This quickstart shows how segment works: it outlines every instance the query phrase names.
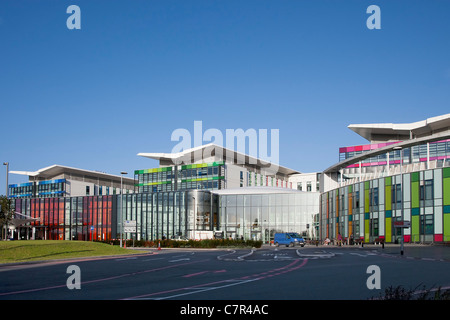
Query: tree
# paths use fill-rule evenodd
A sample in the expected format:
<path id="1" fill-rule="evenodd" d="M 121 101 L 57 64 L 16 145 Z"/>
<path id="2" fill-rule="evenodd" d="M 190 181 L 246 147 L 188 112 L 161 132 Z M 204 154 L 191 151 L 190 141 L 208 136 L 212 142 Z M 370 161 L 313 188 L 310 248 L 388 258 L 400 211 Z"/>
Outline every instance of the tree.
<path id="1" fill-rule="evenodd" d="M 0 223 L 2 231 L 2 239 L 5 239 L 7 234 L 6 233 L 6 227 L 7 229 L 9 223 L 12 219 L 13 214 L 12 205 L 12 201 L 5 196 L 1 195 L 3 196 L 0 196 Z"/>

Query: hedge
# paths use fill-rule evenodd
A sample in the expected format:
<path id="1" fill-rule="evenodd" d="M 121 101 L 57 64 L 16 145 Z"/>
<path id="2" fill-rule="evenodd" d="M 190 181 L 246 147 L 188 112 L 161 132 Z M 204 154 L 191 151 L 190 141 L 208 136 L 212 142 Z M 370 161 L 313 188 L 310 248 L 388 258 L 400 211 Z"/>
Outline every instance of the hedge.
<path id="1" fill-rule="evenodd" d="M 131 240 L 123 240 L 123 243 L 128 247 L 138 247 L 157 248 L 159 244 L 161 248 L 212 248 L 235 247 L 242 248 L 247 247 L 251 247 L 260 248 L 262 245 L 262 241 L 248 240 L 213 239 L 195 240 L 179 241 L 167 239 L 165 240 L 156 240 L 152 241 L 146 240 L 135 240 Z M 119 245 L 121 240 L 115 239 L 108 242 L 113 245 Z"/>

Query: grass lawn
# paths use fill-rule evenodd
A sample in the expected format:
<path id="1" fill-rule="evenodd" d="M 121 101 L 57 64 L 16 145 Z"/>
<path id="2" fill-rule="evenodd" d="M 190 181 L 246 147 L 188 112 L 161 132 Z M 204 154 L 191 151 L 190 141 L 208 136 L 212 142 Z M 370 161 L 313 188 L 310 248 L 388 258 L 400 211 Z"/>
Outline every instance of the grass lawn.
<path id="1" fill-rule="evenodd" d="M 0 241 L 0 263 L 9 263 L 33 261 L 52 260 L 58 259 L 73 258 L 96 256 L 115 255 L 139 253 L 134 250 L 129 250 L 103 243 L 80 241 L 43 240 L 23 240 L 19 241 Z"/>

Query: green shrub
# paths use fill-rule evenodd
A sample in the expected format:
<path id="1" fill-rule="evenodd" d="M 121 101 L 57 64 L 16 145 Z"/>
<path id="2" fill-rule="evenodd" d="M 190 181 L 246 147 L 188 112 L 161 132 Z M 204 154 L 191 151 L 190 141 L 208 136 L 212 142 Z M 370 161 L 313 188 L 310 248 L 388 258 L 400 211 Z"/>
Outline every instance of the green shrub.
<path id="1" fill-rule="evenodd" d="M 262 241 L 249 240 L 223 239 L 207 239 L 197 240 L 177 241 L 168 239 L 151 241 L 145 240 L 134 240 L 133 244 L 133 240 L 127 239 L 129 240 L 123 240 L 124 244 L 128 247 L 140 247 L 155 248 L 159 245 L 163 248 L 214 248 L 233 247 L 242 248 L 247 247 L 251 247 L 260 248 L 262 245 Z M 107 242 L 113 245 L 119 245 L 121 240 L 115 239 Z"/>

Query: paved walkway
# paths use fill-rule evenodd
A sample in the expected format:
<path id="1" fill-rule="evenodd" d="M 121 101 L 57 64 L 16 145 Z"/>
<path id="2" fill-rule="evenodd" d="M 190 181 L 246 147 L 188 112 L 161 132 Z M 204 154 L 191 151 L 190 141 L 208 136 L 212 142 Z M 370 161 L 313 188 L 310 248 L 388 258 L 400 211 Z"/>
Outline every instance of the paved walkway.
<path id="1" fill-rule="evenodd" d="M 413 244 L 405 243 L 404 245 L 403 256 L 406 258 L 413 258 L 427 260 L 443 260 L 450 261 L 450 246 L 443 245 L 421 244 Z M 328 248 L 354 249 L 363 250 L 376 250 L 377 252 L 395 256 L 401 256 L 401 244 L 385 244 L 383 249 L 382 245 L 367 244 L 363 244 L 365 245 L 362 247 L 358 245 L 354 246 L 349 245 L 338 247 L 340 246 L 331 245 L 327 246 L 321 245 L 317 246 L 323 249 Z M 304 248 L 311 247 L 312 246 L 308 246 Z"/>

